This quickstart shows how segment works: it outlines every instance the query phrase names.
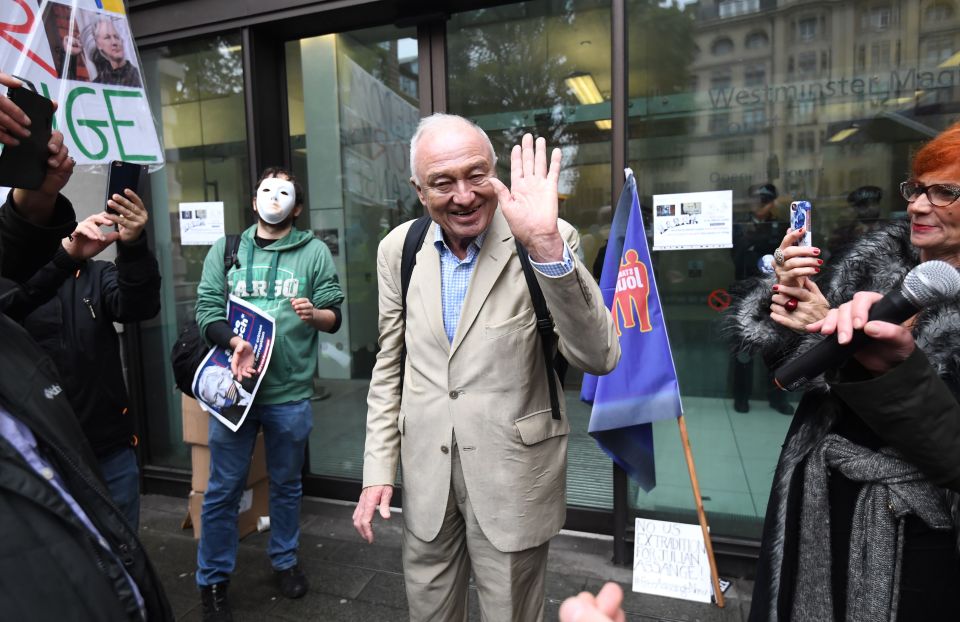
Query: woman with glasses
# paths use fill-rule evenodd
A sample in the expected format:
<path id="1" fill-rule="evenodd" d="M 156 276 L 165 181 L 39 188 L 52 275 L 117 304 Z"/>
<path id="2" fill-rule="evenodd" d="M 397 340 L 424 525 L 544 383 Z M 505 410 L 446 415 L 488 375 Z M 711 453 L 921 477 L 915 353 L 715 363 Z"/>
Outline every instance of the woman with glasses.
<path id="1" fill-rule="evenodd" d="M 801 399 L 778 461 L 767 510 L 750 620 L 960 620 L 960 560 L 957 524 L 960 514 L 960 408 L 960 303 L 952 301 L 923 309 L 905 323 L 919 354 L 888 373 L 869 368 L 856 358 L 810 381 Z M 861 292 L 885 293 L 898 288 L 905 275 L 920 262 L 938 259 L 960 268 L 960 127 L 958 123 L 937 136 L 916 154 L 910 178 L 899 186 L 907 205 L 908 221 L 893 221 L 853 242 L 846 250 L 823 263 L 819 248 L 793 246 L 804 232 L 789 230 L 774 253 L 776 274 L 756 279 L 749 291 L 732 305 L 724 326 L 739 350 L 762 354 L 773 369 L 820 342 L 821 321 Z M 839 325 L 839 341 L 848 340 L 850 327 L 863 328 L 861 323 Z"/>

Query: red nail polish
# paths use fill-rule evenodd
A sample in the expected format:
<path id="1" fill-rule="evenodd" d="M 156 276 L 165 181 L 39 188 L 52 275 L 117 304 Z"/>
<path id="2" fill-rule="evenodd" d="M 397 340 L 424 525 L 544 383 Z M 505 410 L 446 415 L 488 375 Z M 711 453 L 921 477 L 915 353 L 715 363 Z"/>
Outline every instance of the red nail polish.
<path id="1" fill-rule="evenodd" d="M 822 265 L 824 263 L 822 259 L 818 259 L 818 265 Z"/>
<path id="2" fill-rule="evenodd" d="M 812 250 L 813 255 L 815 255 L 815 256 L 820 254 L 820 249 L 816 248 Z"/>
<path id="3" fill-rule="evenodd" d="M 819 273 L 820 272 L 820 268 L 819 267 L 814 269 L 816 273 Z"/>
<path id="4" fill-rule="evenodd" d="M 773 291 L 775 292 L 779 291 L 779 285 L 773 285 L 772 288 Z"/>

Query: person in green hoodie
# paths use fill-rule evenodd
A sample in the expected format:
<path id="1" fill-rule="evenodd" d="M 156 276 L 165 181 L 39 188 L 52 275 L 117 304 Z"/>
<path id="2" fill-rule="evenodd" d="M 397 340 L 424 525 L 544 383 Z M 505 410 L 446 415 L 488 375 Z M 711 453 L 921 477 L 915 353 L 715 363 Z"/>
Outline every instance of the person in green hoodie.
<path id="1" fill-rule="evenodd" d="M 312 381 L 317 367 L 318 331 L 334 333 L 340 326 L 343 295 L 329 249 L 309 232 L 296 229 L 293 222 L 303 209 L 303 192 L 291 173 L 280 168 L 267 168 L 261 176 L 252 205 L 259 221 L 241 234 L 236 263 L 224 276 L 223 261 L 225 238 L 216 241 L 206 257 L 197 294 L 196 321 L 209 342 L 232 351 L 231 370 L 239 381 L 254 374 L 252 345 L 233 333 L 228 323 L 223 292 L 226 277 L 230 292 L 276 318 L 275 339 L 270 361 L 245 422 L 236 433 L 211 416 L 209 427 L 211 462 L 209 484 L 204 497 L 196 579 L 203 604 L 204 620 L 232 620 L 226 592 L 236 560 L 238 507 L 258 430 L 263 427 L 269 479 L 271 533 L 268 551 L 282 595 L 296 599 L 307 593 L 307 580 L 298 563 L 299 517 L 302 493 L 301 476 L 307 440 L 312 427 Z"/>

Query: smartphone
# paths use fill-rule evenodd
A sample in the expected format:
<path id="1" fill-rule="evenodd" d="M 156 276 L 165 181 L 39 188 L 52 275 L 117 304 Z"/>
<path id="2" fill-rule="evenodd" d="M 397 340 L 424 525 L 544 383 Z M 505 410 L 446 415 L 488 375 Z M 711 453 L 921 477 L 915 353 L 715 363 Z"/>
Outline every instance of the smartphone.
<path id="1" fill-rule="evenodd" d="M 130 189 L 140 195 L 140 183 L 147 166 L 118 160 L 115 160 L 110 163 L 109 168 L 106 198 L 105 202 L 111 199 L 114 194 L 118 194 L 125 197 L 124 189 Z M 118 213 L 107 204 L 106 211 L 112 214 Z"/>
<path id="2" fill-rule="evenodd" d="M 48 145 L 51 137 L 54 108 L 52 101 L 31 90 L 28 81 L 22 86 L 9 89 L 7 95 L 31 120 L 30 136 L 25 138 L 17 137 L 20 144 L 13 146 L 5 146 L 0 154 L 0 185 L 32 190 L 39 188 L 45 179 L 49 154 Z"/>
<path id="3" fill-rule="evenodd" d="M 803 200 L 790 203 L 790 229 L 797 230 L 804 227 L 804 234 L 797 243 L 798 246 L 812 246 L 812 222 L 811 218 L 812 210 L 812 204 L 808 201 Z"/>

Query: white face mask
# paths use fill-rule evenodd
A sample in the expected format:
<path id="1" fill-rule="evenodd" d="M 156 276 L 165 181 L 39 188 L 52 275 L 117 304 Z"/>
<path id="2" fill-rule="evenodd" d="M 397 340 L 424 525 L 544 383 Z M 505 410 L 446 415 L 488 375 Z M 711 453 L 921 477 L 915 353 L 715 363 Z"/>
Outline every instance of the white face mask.
<path id="1" fill-rule="evenodd" d="M 256 197 L 256 209 L 261 218 L 269 224 L 276 225 L 285 221 L 293 210 L 295 202 L 295 193 L 293 184 L 288 180 L 280 178 L 272 177 L 263 180 L 258 187 Z"/>

